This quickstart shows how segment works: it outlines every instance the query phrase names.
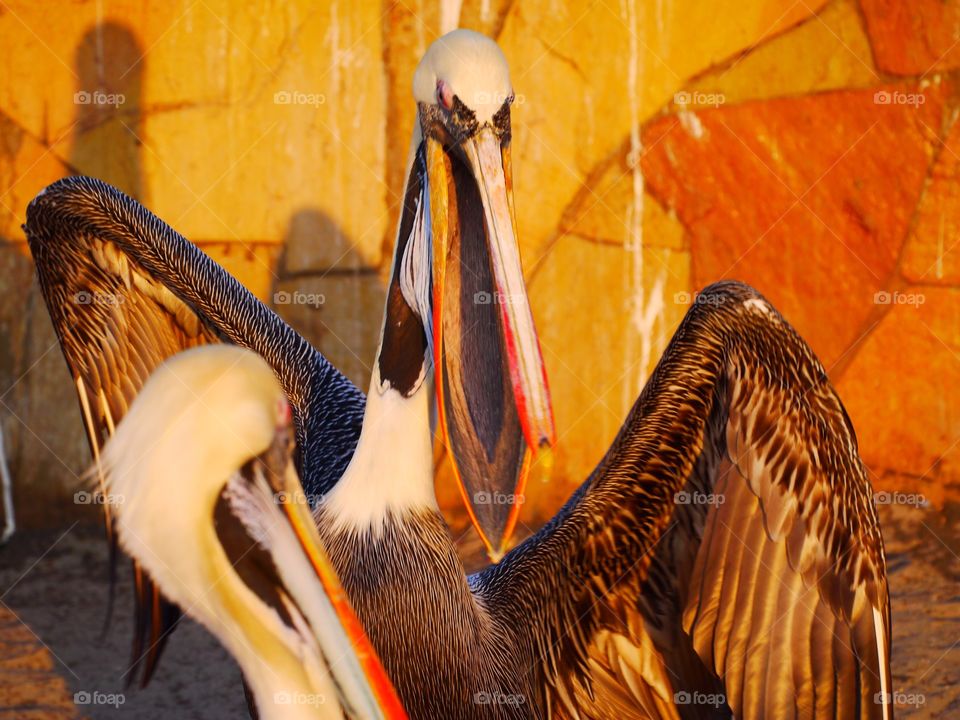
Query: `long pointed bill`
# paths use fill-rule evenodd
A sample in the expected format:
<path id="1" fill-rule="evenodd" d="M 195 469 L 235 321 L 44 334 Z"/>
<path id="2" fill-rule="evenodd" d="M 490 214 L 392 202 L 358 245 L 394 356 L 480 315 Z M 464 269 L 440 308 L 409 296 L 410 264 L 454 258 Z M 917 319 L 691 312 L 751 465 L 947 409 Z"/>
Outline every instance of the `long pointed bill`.
<path id="1" fill-rule="evenodd" d="M 528 447 L 532 450 L 554 445 L 555 430 L 545 369 L 531 310 L 526 292 L 515 229 L 515 221 L 510 200 L 505 167 L 509 161 L 509 148 L 503 149 L 492 128 L 485 128 L 465 144 L 464 149 L 478 183 L 483 204 L 488 245 L 497 294 L 494 299 L 499 310 L 512 383 L 518 412 Z"/>
<path id="2" fill-rule="evenodd" d="M 426 160 L 429 183 L 434 277 L 433 324 L 436 379 L 441 425 L 468 512 L 494 561 L 502 554 L 517 521 L 531 455 L 556 440 L 551 405 L 542 358 L 523 279 L 511 200 L 510 153 L 491 128 L 484 128 L 452 152 L 435 139 L 427 138 Z"/>
<path id="3" fill-rule="evenodd" d="M 407 716 L 396 692 L 350 603 L 322 543 L 308 509 L 308 504 L 295 473 L 288 469 L 284 475 L 281 506 L 299 544 L 323 586 L 325 598 L 313 597 L 309 603 L 295 596 L 314 628 L 322 650 L 330 663 L 330 672 L 341 694 L 341 699 L 350 717 L 381 718 L 388 720 L 405 720 Z M 284 581 L 291 589 L 296 580 L 284 577 Z M 277 568 L 283 577 L 285 571 L 282 566 Z"/>

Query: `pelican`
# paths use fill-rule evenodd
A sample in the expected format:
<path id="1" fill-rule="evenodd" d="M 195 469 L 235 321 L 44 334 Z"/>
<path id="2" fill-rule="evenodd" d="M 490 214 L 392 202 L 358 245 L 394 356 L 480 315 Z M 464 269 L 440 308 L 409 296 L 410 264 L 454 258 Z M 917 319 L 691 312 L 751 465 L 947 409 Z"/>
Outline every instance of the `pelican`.
<path id="1" fill-rule="evenodd" d="M 532 454 L 555 439 L 549 389 L 521 271 L 513 208 L 509 114 L 513 95 L 505 59 L 497 44 L 472 31 L 458 30 L 443 37 L 426 52 L 413 81 L 418 110 L 378 352 L 368 400 L 313 347 L 211 259 L 135 201 L 101 181 L 82 177 L 64 178 L 44 190 L 29 205 L 25 228 L 44 298 L 74 382 L 94 460 L 151 372 L 175 352 L 205 344 L 230 343 L 253 349 L 271 365 L 294 409 L 297 470 L 311 501 L 334 487 L 353 458 L 356 475 L 365 459 L 353 457 L 362 426 L 379 459 L 367 470 L 385 474 L 357 492 L 337 495 L 346 513 L 361 512 L 367 496 L 382 491 L 399 503 L 418 503 L 425 498 L 404 498 L 417 483 L 386 481 L 397 473 L 416 476 L 424 470 L 434 422 L 421 411 L 438 397 L 439 417 L 467 509 L 491 556 L 500 556 L 516 522 L 519 505 L 482 501 L 508 487 L 508 497 L 522 492 Z M 138 612 L 134 656 L 148 682 L 178 611 L 155 596 L 150 575 L 136 572 L 140 606 L 160 606 L 160 612 Z"/>
<path id="2" fill-rule="evenodd" d="M 509 170 L 511 88 L 506 63 L 493 41 L 462 31 L 441 38 L 426 53 L 413 79 L 418 121 L 377 359 L 358 439 L 339 420 L 360 418 L 359 396 L 317 354 L 304 350 L 314 364 L 308 392 L 276 360 L 276 338 L 293 333 L 254 303 L 220 309 L 215 291 L 225 283 L 233 299 L 240 291 L 201 255 L 141 206 L 94 181 L 62 181 L 32 203 L 26 227 L 38 261 L 44 252 L 65 256 L 79 268 L 41 282 L 71 367 L 87 368 L 79 384 L 109 398 L 87 404 L 104 408 L 121 388 L 132 395 L 139 376 L 127 370 L 158 340 L 128 328 L 139 312 L 118 302 L 98 315 L 88 308 L 59 323 L 53 303 L 68 294 L 108 281 L 113 292 L 144 287 L 151 318 L 158 314 L 176 331 L 159 356 L 191 342 L 230 341 L 249 345 L 267 358 L 299 413 L 298 467 L 324 476 L 303 481 L 328 490 L 314 512 L 319 534 L 354 608 L 411 718 L 890 717 L 890 613 L 881 535 L 854 430 L 814 353 L 758 292 L 736 283 L 712 285 L 691 308 L 607 454 L 554 519 L 495 564 L 467 577 L 434 499 L 430 443 L 435 406 L 479 526 L 498 527 L 478 509 L 468 468 L 496 465 L 505 427 L 517 428 L 509 466 L 522 469 L 488 476 L 485 488 L 508 494 L 521 475 L 529 450 L 553 439 L 546 386 L 529 311 L 518 273 L 500 280 L 492 235 L 504 236 L 513 216 Z M 456 325 L 450 302 L 459 303 L 460 317 L 481 305 L 498 310 L 483 321 Z M 497 303 L 469 303 L 476 286 L 499 293 Z M 431 248 L 431 282 L 415 259 Z M 500 254 L 503 266 L 514 268 L 515 243 Z M 181 329 L 195 324 L 211 334 L 199 341 Z"/>
<path id="3" fill-rule="evenodd" d="M 271 367 L 252 351 L 229 345 L 214 345 L 185 351 L 164 362 L 146 382 L 104 449 L 97 471 L 104 474 L 104 486 L 115 504 L 114 527 L 120 546 L 152 577 L 164 594 L 215 635 L 238 660 L 261 718 L 406 718 L 395 692 L 349 605 L 318 537 L 289 454 L 291 409 Z"/>

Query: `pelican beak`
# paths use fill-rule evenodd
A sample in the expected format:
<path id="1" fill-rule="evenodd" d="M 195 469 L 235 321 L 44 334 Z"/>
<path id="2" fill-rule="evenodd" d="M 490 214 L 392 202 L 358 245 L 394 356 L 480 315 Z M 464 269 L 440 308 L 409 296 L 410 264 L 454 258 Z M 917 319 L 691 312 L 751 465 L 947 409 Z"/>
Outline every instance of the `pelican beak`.
<path id="1" fill-rule="evenodd" d="M 441 428 L 470 517 L 494 560 L 501 556 L 517 521 L 531 455 L 555 442 L 555 430 L 545 370 L 522 273 L 513 206 L 509 132 L 505 141 L 489 123 L 459 142 L 427 136 L 425 158 L 433 243 L 433 348 Z"/>
<path id="2" fill-rule="evenodd" d="M 297 577 L 300 568 L 277 562 L 278 572 L 309 620 L 328 663 L 331 675 L 341 695 L 341 699 L 348 716 L 404 720 L 408 718 L 392 684 L 351 605 L 321 540 L 309 511 L 309 506 L 291 462 L 287 463 L 284 472 L 271 472 L 271 481 L 284 516 L 299 546 L 323 587 L 323 595 L 317 598 L 316 585 L 306 585 L 313 593 L 297 593 L 296 588 L 303 587 L 303 577 Z"/>

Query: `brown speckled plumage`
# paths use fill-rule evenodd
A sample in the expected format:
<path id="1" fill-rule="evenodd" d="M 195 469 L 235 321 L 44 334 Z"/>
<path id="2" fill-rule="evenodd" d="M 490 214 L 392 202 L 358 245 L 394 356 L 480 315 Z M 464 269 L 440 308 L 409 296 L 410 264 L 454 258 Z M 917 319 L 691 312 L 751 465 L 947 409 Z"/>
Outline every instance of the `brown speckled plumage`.
<path id="1" fill-rule="evenodd" d="M 356 445 L 363 414 L 364 396 L 313 347 L 210 258 L 134 200 L 98 179 L 71 176 L 52 184 L 30 203 L 24 228 L 37 269 L 41 290 L 77 390 L 88 438 L 95 458 L 149 375 L 167 358 L 182 350 L 205 343 L 228 342 L 251 347 L 272 365 L 293 405 L 297 421 L 298 468 L 307 493 L 317 498 L 341 475 Z M 155 591 L 149 577 L 135 567 L 137 605 L 133 666 L 143 666 L 143 685 L 148 681 L 169 633 L 180 614 Z"/>
<path id="2" fill-rule="evenodd" d="M 321 511 L 318 522 L 359 613 L 413 717 L 481 718 L 498 717 L 634 717 L 855 718 L 882 717 L 880 676 L 890 688 L 889 664 L 878 661 L 877 634 L 889 659 L 889 605 L 882 544 L 871 492 L 849 420 L 818 361 L 791 327 L 753 290 L 735 282 L 708 287 L 688 314 L 603 461 L 555 519 L 498 563 L 467 580 L 438 515 L 393 518 L 382 535 L 363 538 L 338 534 Z M 874 628 L 874 607 L 882 624 Z"/>
<path id="3" fill-rule="evenodd" d="M 724 282 L 701 292 L 602 462 L 553 520 L 498 563 L 467 579 L 442 520 L 436 513 L 391 517 L 382 533 L 361 537 L 339 533 L 321 508 L 317 523 L 360 616 L 413 718 L 680 717 L 881 717 L 881 676 L 889 689 L 890 614 L 882 544 L 870 486 L 858 455 L 854 430 L 821 365 L 791 327 L 752 288 Z M 357 440 L 363 396 L 312 348 L 209 259 L 138 204 L 98 181 L 74 177 L 55 184 L 30 205 L 26 229 L 54 326 L 91 417 L 91 443 L 97 448 L 153 368 L 167 356 L 194 343 L 227 341 L 249 345 L 272 363 L 298 411 L 299 470 L 308 493 L 320 492 L 339 478 Z M 77 303 L 75 296 L 84 291 L 120 301 Z"/>

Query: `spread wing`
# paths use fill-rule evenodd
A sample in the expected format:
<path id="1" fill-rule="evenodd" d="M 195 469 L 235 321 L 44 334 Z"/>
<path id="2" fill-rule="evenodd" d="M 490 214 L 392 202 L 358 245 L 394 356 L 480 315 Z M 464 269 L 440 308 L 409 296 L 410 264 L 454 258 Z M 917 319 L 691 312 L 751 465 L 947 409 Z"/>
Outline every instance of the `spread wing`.
<path id="1" fill-rule="evenodd" d="M 617 717 L 875 718 L 890 717 L 890 613 L 882 542 L 872 494 L 849 418 L 817 359 L 786 321 L 755 291 L 735 282 L 708 287 L 688 314 L 603 461 L 550 525 L 477 578 L 478 593 L 512 610 L 502 621 L 533 645 L 539 678 L 556 717 Z"/>
<path id="2" fill-rule="evenodd" d="M 159 364 L 177 352 L 201 344 L 227 342 L 250 347 L 265 358 L 277 374 L 296 412 L 298 468 L 309 497 L 317 497 L 338 479 L 353 452 L 362 420 L 363 395 L 304 339 L 204 253 L 132 199 L 108 185 L 92 178 L 70 177 L 53 184 L 34 199 L 28 208 L 25 229 L 45 301 L 74 382 L 94 460 L 148 377 Z M 155 591 L 149 577 L 135 565 L 135 583 L 138 600 L 133 664 L 145 661 L 143 683 L 150 677 L 166 636 L 180 614 Z"/>

